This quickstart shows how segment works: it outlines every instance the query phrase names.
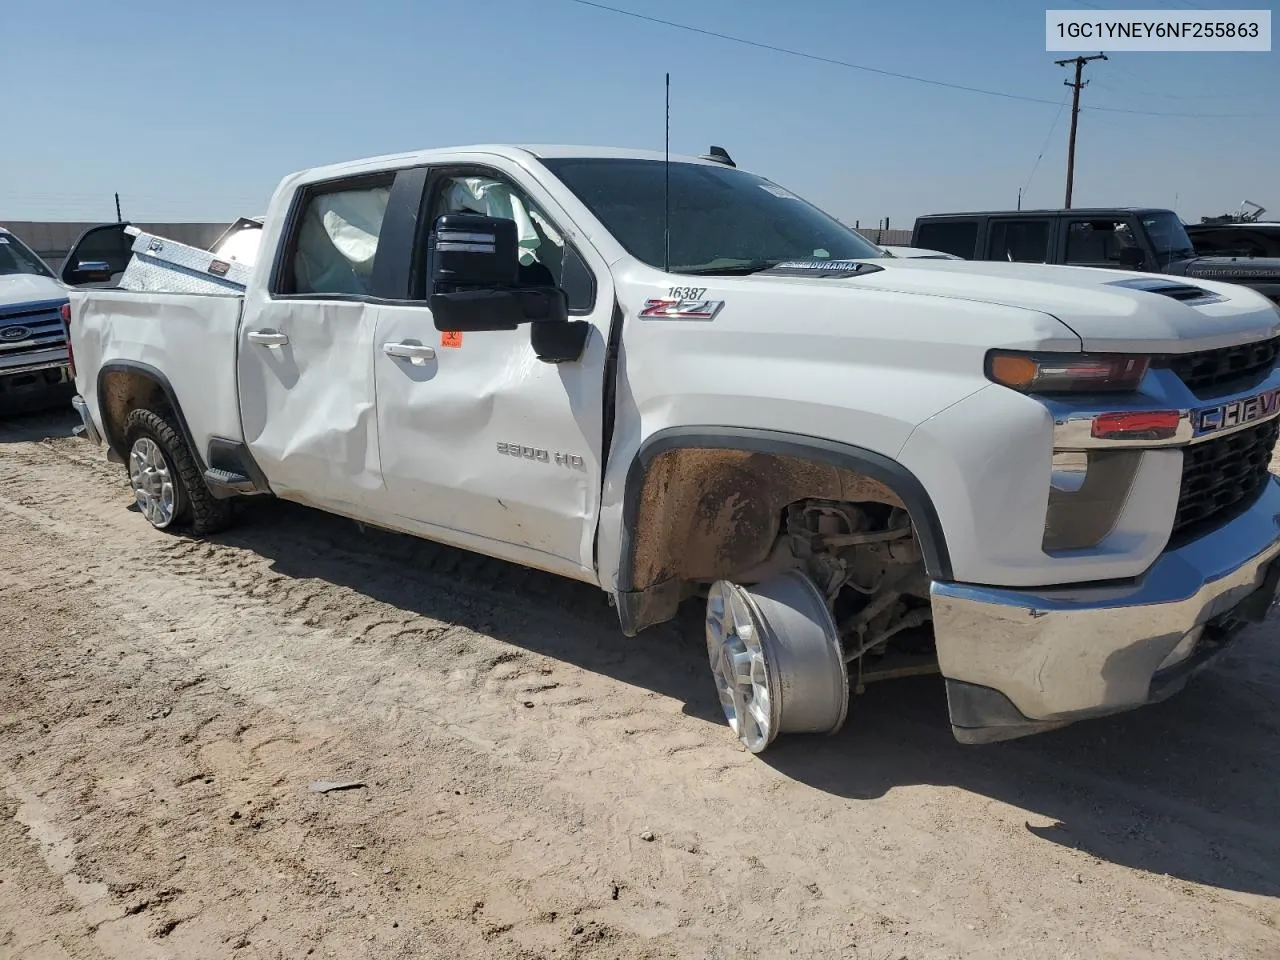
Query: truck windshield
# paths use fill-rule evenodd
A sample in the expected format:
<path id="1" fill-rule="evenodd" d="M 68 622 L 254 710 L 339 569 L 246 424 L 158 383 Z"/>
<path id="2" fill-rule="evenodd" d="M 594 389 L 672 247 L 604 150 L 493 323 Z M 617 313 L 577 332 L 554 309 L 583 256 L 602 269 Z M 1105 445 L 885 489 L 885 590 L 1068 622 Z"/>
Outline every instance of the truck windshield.
<path id="1" fill-rule="evenodd" d="M 670 164 L 670 270 L 675 273 L 724 274 L 756 272 L 783 261 L 821 259 L 847 260 L 885 257 L 883 251 L 827 214 L 766 179 L 727 166 L 674 162 Z M 555 158 L 542 162 L 584 203 L 629 253 L 651 266 L 661 269 L 666 258 L 666 164 L 659 160 L 612 158 Z"/>
<path id="2" fill-rule="evenodd" d="M 7 233 L 0 233 L 0 276 L 15 275 L 31 275 L 52 278 L 52 274 L 39 258 L 12 235 Z"/>
<path id="3" fill-rule="evenodd" d="M 1171 262 L 1190 258 L 1196 255 L 1191 241 L 1179 218 L 1173 212 L 1160 212 L 1142 215 L 1142 222 L 1152 246 L 1161 264 L 1166 265 Z"/>

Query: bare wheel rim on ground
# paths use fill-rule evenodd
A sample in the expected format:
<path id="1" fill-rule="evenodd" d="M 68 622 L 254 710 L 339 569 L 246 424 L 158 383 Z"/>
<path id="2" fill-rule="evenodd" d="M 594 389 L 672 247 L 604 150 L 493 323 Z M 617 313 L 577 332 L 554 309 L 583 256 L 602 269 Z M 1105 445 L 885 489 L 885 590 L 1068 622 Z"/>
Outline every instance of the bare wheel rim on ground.
<path id="1" fill-rule="evenodd" d="M 842 649 L 832 617 L 820 592 L 804 574 L 794 571 L 749 588 L 721 580 L 713 584 L 708 595 L 706 622 L 707 653 L 722 708 L 732 730 L 751 753 L 761 753 L 782 733 L 818 732 L 834 733 L 844 724 L 848 702 L 848 684 Z"/>
<path id="2" fill-rule="evenodd" d="M 169 466 L 159 445 L 149 437 L 140 437 L 134 443 L 130 451 L 129 464 L 130 483 L 137 503 L 144 516 L 154 526 L 161 529 L 168 527 L 173 521 L 176 504 L 174 484 Z"/>

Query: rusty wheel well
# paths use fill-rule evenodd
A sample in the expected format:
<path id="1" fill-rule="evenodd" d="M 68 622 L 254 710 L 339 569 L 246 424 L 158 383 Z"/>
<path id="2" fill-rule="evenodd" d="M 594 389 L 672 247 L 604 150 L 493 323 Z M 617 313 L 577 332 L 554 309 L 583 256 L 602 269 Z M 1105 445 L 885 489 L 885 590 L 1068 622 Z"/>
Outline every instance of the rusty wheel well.
<path id="1" fill-rule="evenodd" d="M 124 425 L 130 413 L 135 409 L 146 408 L 162 414 L 172 409 L 166 390 L 156 378 L 143 371 L 128 368 L 103 370 L 97 387 L 105 438 L 111 448 L 122 455 L 125 451 Z"/>
<path id="2" fill-rule="evenodd" d="M 923 547 L 929 574 L 942 580 L 950 577 L 949 561 L 936 514 L 917 479 L 894 462 L 869 452 L 806 438 L 782 439 L 768 431 L 737 430 L 725 437 L 679 435 L 661 439 L 637 457 L 629 476 L 616 598 L 624 631 L 629 635 L 674 616 L 679 602 L 694 584 L 727 578 L 763 563 L 774 546 L 786 506 L 807 498 L 857 504 L 878 503 L 906 509 Z"/>

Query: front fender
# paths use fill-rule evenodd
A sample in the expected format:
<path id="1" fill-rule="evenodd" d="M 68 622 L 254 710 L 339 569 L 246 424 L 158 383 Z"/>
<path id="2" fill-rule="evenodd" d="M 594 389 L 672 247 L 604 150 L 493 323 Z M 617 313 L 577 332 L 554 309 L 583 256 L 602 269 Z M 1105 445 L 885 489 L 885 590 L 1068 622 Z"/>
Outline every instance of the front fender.
<path id="1" fill-rule="evenodd" d="M 809 464 L 813 469 L 813 495 L 842 499 L 895 500 L 907 509 L 915 528 L 930 578 L 942 581 L 951 580 L 951 562 L 945 536 L 932 500 L 918 479 L 899 463 L 874 451 L 830 440 L 765 429 L 708 425 L 667 428 L 647 438 L 629 464 L 622 503 L 614 597 L 624 634 L 633 636 L 645 627 L 669 618 L 680 600 L 681 580 L 673 577 L 658 579 L 637 576 L 643 539 L 654 532 L 642 529 L 642 503 L 646 494 L 646 479 L 655 461 L 664 454 L 681 450 L 730 451 L 784 458 L 790 465 Z M 856 476 L 867 481 L 858 491 L 848 484 L 848 478 Z M 761 545 L 772 542 L 773 531 L 766 527 Z"/>

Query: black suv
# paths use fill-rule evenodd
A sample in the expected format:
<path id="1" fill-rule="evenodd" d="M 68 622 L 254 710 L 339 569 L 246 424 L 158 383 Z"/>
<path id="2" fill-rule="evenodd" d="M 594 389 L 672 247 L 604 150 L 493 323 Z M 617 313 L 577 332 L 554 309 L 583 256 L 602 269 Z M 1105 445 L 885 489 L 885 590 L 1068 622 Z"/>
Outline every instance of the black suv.
<path id="1" fill-rule="evenodd" d="M 1170 210 L 1151 208 L 1083 208 L 1071 209 L 963 213 L 931 215 L 916 219 L 911 246 L 939 250 L 972 260 L 998 260 L 1138 270 L 1237 283 L 1251 287 L 1280 304 L 1280 258 L 1199 256 L 1181 220 Z"/>

